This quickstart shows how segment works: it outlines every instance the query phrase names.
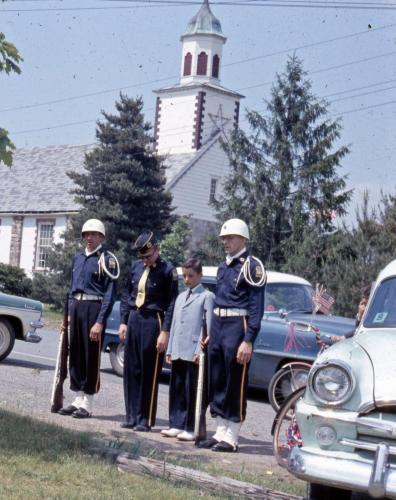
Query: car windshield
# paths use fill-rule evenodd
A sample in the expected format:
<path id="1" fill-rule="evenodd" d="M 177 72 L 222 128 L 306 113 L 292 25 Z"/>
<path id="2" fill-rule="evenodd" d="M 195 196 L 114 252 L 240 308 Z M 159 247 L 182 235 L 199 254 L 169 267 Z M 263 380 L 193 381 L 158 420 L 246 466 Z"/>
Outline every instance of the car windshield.
<path id="1" fill-rule="evenodd" d="M 312 287 L 308 285 L 287 283 L 271 283 L 266 285 L 265 298 L 265 312 L 279 311 L 280 309 L 284 309 L 288 311 L 295 311 L 311 313 L 312 311 L 312 297 L 313 291 Z"/>
<path id="2" fill-rule="evenodd" d="M 396 327 L 396 278 L 389 278 L 381 283 L 376 291 L 372 302 L 364 320 L 364 326 L 368 328 L 392 328 Z"/>

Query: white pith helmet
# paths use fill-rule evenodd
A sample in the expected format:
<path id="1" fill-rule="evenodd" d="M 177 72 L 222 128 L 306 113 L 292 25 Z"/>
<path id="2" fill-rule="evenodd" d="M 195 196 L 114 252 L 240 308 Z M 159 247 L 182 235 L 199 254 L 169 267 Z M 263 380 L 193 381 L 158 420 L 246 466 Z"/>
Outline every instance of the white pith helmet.
<path id="1" fill-rule="evenodd" d="M 85 232 L 97 232 L 105 236 L 105 229 L 104 225 L 100 220 L 96 219 L 88 219 L 84 224 L 81 231 L 82 236 L 83 236 Z"/>
<path id="2" fill-rule="evenodd" d="M 244 221 L 240 219 L 235 218 L 227 220 L 222 226 L 219 236 L 221 237 L 231 235 L 237 235 L 249 240 L 249 230 L 247 225 Z"/>

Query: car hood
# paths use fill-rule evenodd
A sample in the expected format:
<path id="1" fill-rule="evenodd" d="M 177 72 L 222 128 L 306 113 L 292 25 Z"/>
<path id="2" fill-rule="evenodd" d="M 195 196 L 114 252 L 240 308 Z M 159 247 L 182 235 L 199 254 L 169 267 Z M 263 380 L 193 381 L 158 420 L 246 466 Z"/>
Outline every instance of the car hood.
<path id="1" fill-rule="evenodd" d="M 374 401 L 376 406 L 383 406 L 396 405 L 396 387 L 395 383 L 396 375 L 396 365 L 395 361 L 396 345 L 396 334 L 394 329 L 391 331 L 383 329 L 379 330 L 363 330 L 355 337 L 355 341 L 364 349 L 370 359 L 373 366 L 374 378 Z"/>
<path id="2" fill-rule="evenodd" d="M 306 323 L 311 323 L 320 329 L 321 332 L 331 335 L 342 335 L 355 329 L 355 320 L 339 316 L 327 316 L 319 314 L 311 315 L 313 314 L 293 313 L 288 314 L 288 319 L 292 321 L 300 321 Z"/>
<path id="3" fill-rule="evenodd" d="M 7 294 L 0 292 L 0 306 L 5 307 L 23 309 L 28 310 L 37 311 L 41 312 L 43 310 L 43 306 L 41 302 L 23 297 L 16 296 Z"/>

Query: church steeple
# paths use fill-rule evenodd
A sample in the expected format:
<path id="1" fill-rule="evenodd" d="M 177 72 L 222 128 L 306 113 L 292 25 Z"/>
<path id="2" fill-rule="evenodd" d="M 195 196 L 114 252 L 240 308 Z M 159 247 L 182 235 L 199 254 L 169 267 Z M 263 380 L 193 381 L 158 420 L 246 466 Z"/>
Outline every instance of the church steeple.
<path id="1" fill-rule="evenodd" d="M 203 3 L 195 16 L 190 20 L 184 33 L 181 38 L 183 44 L 182 51 L 181 77 L 180 82 L 182 85 L 196 82 L 220 81 L 220 65 L 222 57 L 222 47 L 226 40 L 222 30 L 220 21 L 215 17 L 210 8 L 208 0 L 203 0 Z"/>
<path id="2" fill-rule="evenodd" d="M 191 18 L 181 38 L 182 46 L 182 55 L 180 80 L 174 85 L 156 90 L 157 98 L 155 120 L 155 136 L 157 152 L 162 155 L 174 155 L 195 153 L 203 146 L 219 135 L 225 136 L 237 126 L 239 117 L 239 106 L 242 95 L 226 88 L 220 84 L 220 74 L 222 59 L 222 49 L 226 40 L 220 22 L 212 12 L 208 0 L 203 0 L 197 14 Z"/>
<path id="3" fill-rule="evenodd" d="M 202 34 L 215 34 L 224 38 L 225 38 L 222 32 L 221 25 L 220 21 L 214 16 L 210 8 L 208 0 L 204 0 L 202 5 L 197 13 L 189 22 L 187 26 L 186 31 L 183 35 Z"/>

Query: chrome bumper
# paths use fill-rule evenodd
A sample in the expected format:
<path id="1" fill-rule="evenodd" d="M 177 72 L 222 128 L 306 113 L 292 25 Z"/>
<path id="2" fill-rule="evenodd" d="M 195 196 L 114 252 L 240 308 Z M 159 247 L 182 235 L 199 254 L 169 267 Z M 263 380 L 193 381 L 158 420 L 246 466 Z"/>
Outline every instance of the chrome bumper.
<path id="1" fill-rule="evenodd" d="M 40 321 L 32 321 L 30 324 L 30 328 L 28 332 L 24 335 L 24 340 L 27 342 L 35 343 L 39 343 L 42 339 L 43 338 L 37 334 L 36 330 L 37 328 L 41 328 L 45 325 Z"/>
<path id="2" fill-rule="evenodd" d="M 396 499 L 396 467 L 388 463 L 389 449 L 388 445 L 384 443 L 373 444 L 375 457 L 372 462 L 349 459 L 344 457 L 340 458 L 302 448 L 294 447 L 289 457 L 287 467 L 292 474 L 306 481 L 347 489 L 353 491 L 366 492 L 376 499 L 385 496 Z"/>

